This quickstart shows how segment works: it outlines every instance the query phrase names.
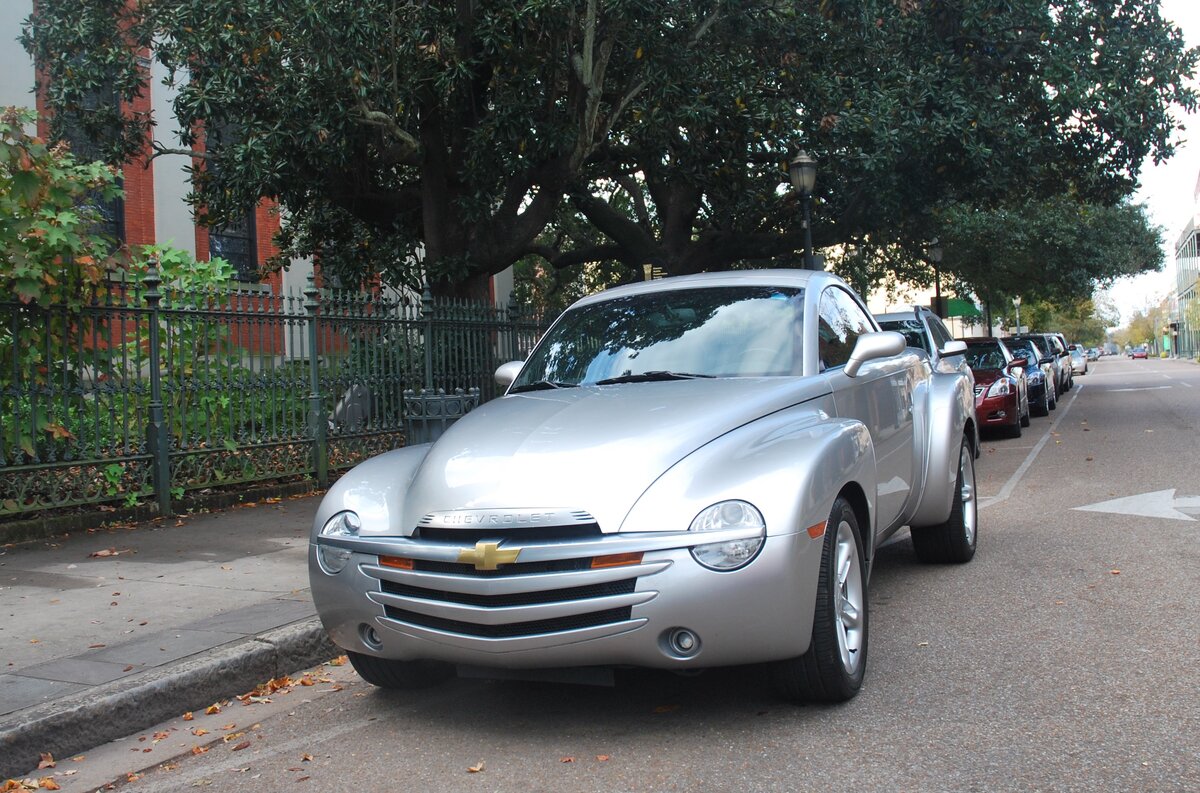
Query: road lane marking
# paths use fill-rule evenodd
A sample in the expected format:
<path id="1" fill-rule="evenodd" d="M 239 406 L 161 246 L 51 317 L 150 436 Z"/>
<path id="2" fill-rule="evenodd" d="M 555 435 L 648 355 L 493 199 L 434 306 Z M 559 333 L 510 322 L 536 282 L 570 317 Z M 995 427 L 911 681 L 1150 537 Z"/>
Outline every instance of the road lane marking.
<path id="1" fill-rule="evenodd" d="M 1179 510 L 1200 508 L 1200 497 L 1191 496 L 1175 497 L 1176 488 L 1144 493 L 1073 508 L 1073 510 L 1150 517 L 1194 522 L 1197 519 Z"/>
<path id="2" fill-rule="evenodd" d="M 1169 385 L 1163 386 L 1137 387 L 1106 389 L 1107 392 L 1129 392 L 1153 390 L 1163 390 L 1173 388 Z"/>
<path id="3" fill-rule="evenodd" d="M 1029 469 L 1040 452 L 1048 442 L 1055 430 L 1062 421 L 1084 388 L 1084 384 L 1079 384 L 1074 394 L 1068 402 L 1064 405 L 1060 403 L 1056 417 L 1016 471 L 1010 476 L 997 495 L 990 497 L 984 497 L 979 499 L 978 509 L 984 509 L 1009 498 L 1024 475 Z"/>
<path id="4" fill-rule="evenodd" d="M 1180 384 L 1186 387 L 1191 388 L 1193 387 L 1192 384 L 1184 381 L 1180 381 Z"/>

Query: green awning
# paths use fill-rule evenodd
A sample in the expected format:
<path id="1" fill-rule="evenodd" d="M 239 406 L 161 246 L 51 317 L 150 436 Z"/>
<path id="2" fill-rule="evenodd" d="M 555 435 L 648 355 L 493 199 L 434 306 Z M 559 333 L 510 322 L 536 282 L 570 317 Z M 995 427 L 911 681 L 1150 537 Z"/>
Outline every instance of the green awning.
<path id="1" fill-rule="evenodd" d="M 952 297 L 947 300 L 946 307 L 946 317 L 981 317 L 982 313 L 977 306 L 968 300 Z"/>

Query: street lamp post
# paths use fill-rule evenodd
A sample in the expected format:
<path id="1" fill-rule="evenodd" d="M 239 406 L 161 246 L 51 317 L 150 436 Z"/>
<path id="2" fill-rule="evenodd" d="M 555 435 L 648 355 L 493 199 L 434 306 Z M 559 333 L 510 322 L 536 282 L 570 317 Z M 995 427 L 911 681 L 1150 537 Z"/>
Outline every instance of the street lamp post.
<path id="1" fill-rule="evenodd" d="M 810 218 L 810 206 L 816 175 L 816 160 L 806 152 L 802 150 L 789 162 L 789 177 L 794 189 L 800 196 L 803 208 L 803 225 L 805 241 L 804 269 L 817 269 L 813 253 Z"/>
<path id="2" fill-rule="evenodd" d="M 1012 302 L 1015 308 L 1016 316 L 1016 332 L 1021 333 L 1020 313 L 1021 299 L 1018 295 L 1017 297 L 1012 298 Z"/>
<path id="3" fill-rule="evenodd" d="M 938 239 L 934 238 L 931 242 L 928 252 L 928 258 L 932 262 L 935 276 L 935 294 L 934 299 L 935 313 L 940 317 L 946 319 L 946 311 L 943 302 L 940 290 L 940 273 L 939 266 L 943 256 L 943 250 L 940 245 Z"/>

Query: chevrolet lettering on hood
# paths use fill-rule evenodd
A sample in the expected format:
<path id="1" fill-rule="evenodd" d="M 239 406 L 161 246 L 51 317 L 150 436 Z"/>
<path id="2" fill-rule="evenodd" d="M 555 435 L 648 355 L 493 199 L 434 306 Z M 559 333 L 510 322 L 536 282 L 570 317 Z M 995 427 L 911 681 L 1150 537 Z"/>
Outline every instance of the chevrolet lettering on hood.
<path id="1" fill-rule="evenodd" d="M 524 511 L 520 510 L 459 510 L 455 511 L 430 513 L 420 519 L 419 526 L 442 528 L 453 528 L 458 527 L 471 528 L 508 527 L 546 525 L 570 525 L 578 523 L 593 523 L 594 518 L 586 513 L 577 511 L 561 510 Z"/>
<path id="2" fill-rule="evenodd" d="M 535 677 L 550 667 L 595 679 L 597 668 L 639 666 L 678 670 L 765 663 L 781 696 L 798 701 L 844 701 L 863 685 L 868 648 L 869 574 L 878 543 L 908 525 L 918 557 L 933 562 L 968 562 L 976 547 L 974 403 L 969 374 L 934 377 L 927 353 L 905 347 L 902 335 L 881 331 L 858 297 L 836 275 L 804 269 L 703 274 L 617 287 L 578 301 L 555 322 L 525 360 L 500 365 L 495 380 L 506 392 L 458 420 L 436 442 L 389 451 L 348 471 L 328 490 L 314 522 L 309 548 L 311 592 L 323 625 L 363 678 L 379 687 L 408 688 L 439 683 L 461 667 Z"/>

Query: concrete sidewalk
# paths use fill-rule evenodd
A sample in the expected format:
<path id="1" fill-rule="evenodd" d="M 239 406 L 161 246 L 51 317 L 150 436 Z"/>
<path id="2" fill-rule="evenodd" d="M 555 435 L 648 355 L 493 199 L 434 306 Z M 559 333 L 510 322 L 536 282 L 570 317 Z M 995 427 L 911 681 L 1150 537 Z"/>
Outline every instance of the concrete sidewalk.
<path id="1" fill-rule="evenodd" d="M 247 691 L 263 681 L 324 661 L 338 653 L 324 635 L 309 597 L 306 561 L 308 532 L 320 497 L 310 496 L 262 502 L 214 513 L 74 534 L 65 538 L 0 549 L 0 779 L 25 774 L 36 768 L 42 751 L 63 758 L 180 714 Z"/>

